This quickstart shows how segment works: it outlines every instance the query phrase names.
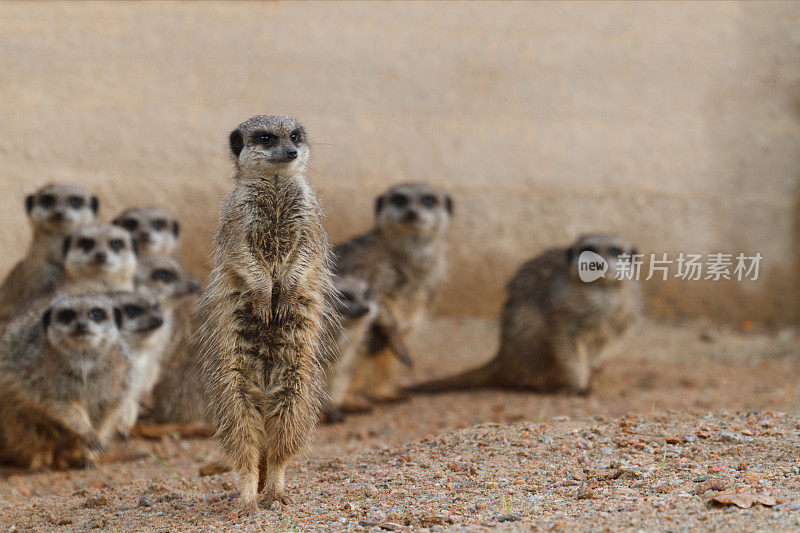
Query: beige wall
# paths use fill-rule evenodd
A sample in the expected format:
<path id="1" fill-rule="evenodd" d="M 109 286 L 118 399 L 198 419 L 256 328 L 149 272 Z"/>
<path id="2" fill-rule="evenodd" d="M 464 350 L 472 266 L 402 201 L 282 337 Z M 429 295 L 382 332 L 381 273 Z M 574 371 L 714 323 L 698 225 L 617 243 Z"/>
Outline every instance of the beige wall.
<path id="1" fill-rule="evenodd" d="M 458 202 L 445 312 L 495 314 L 501 302 L 503 283 L 521 261 L 549 245 L 565 243 L 581 232 L 597 229 L 622 232 L 646 251 L 760 251 L 767 257 L 761 283 L 746 285 L 648 284 L 653 314 L 707 314 L 720 318 L 794 319 L 797 281 L 800 147 L 800 4 L 599 4 L 213 4 L 41 5 L 4 3 L 0 9 L 0 124 L 0 270 L 6 271 L 21 254 L 28 238 L 23 221 L 22 195 L 48 181 L 77 182 L 96 189 L 103 199 L 102 215 L 109 217 L 130 203 L 160 203 L 177 209 L 186 227 L 185 259 L 202 274 L 217 205 L 231 183 L 225 138 L 232 127 L 252 114 L 282 112 L 301 118 L 314 141 L 313 180 L 327 205 L 331 237 L 338 241 L 371 225 L 373 195 L 396 181 L 427 180 L 451 191 Z"/>

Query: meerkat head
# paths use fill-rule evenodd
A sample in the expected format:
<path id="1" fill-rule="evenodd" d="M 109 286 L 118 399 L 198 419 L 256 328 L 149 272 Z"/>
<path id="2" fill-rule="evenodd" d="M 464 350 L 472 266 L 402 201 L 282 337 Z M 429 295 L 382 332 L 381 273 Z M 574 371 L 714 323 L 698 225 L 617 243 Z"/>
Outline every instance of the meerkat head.
<path id="1" fill-rule="evenodd" d="M 608 266 L 604 276 L 588 283 L 590 284 L 612 284 L 621 282 L 616 278 L 619 261 L 619 257 L 624 254 L 632 256 L 638 252 L 632 245 L 622 238 L 614 235 L 606 234 L 588 234 L 580 237 L 566 252 L 566 256 L 570 278 L 580 283 L 585 283 L 579 278 L 581 253 L 590 252 L 601 256 Z"/>
<path id="2" fill-rule="evenodd" d="M 334 281 L 337 292 L 333 303 L 337 313 L 341 315 L 345 324 L 349 321 L 354 321 L 366 318 L 374 317 L 377 312 L 377 304 L 370 285 L 367 281 L 355 276 L 346 275 Z"/>
<path id="3" fill-rule="evenodd" d="M 142 260 L 137 269 L 135 277 L 135 284 L 137 288 L 148 288 L 164 305 L 171 306 L 177 305 L 183 298 L 200 291 L 201 287 L 200 283 L 188 274 L 179 261 L 170 256 L 154 256 Z"/>
<path id="4" fill-rule="evenodd" d="M 75 370 L 86 374 L 117 342 L 119 338 L 120 310 L 115 307 L 112 298 L 99 294 L 67 295 L 57 296 L 51 300 L 42 318 L 42 322 L 48 343 L 56 353 L 60 354 Z"/>
<path id="5" fill-rule="evenodd" d="M 25 200 L 27 214 L 32 225 L 37 232 L 58 235 L 66 235 L 80 224 L 90 223 L 94 221 L 99 207 L 98 198 L 82 187 L 65 185 L 50 184 L 27 196 Z"/>
<path id="6" fill-rule="evenodd" d="M 280 115 L 257 115 L 242 123 L 229 134 L 229 146 L 237 169 L 246 173 L 269 174 L 292 174 L 304 171 L 310 156 L 310 150 L 304 128 L 292 118 Z"/>
<path id="7" fill-rule="evenodd" d="M 140 257 L 145 257 L 157 255 L 173 255 L 179 246 L 180 225 L 173 213 L 166 209 L 158 207 L 134 207 L 124 211 L 114 219 L 112 223 L 130 232 L 136 244 Z"/>
<path id="8" fill-rule="evenodd" d="M 395 185 L 376 199 L 376 215 L 378 228 L 385 234 L 397 237 L 407 236 L 420 240 L 432 240 L 443 237 L 449 225 L 453 212 L 453 202 L 450 196 L 426 184 L 420 183 Z"/>
<path id="9" fill-rule="evenodd" d="M 133 349 L 144 348 L 148 341 L 153 337 L 153 333 L 163 326 L 164 318 L 158 297 L 147 289 L 128 292 L 119 292 L 112 295 L 116 307 L 120 312 L 120 323 L 119 327 L 122 337 L 126 339 Z"/>
<path id="10" fill-rule="evenodd" d="M 65 271 L 70 282 L 98 281 L 110 287 L 124 288 L 132 285 L 137 262 L 136 248 L 130 234 L 121 228 L 107 224 L 88 224 L 77 227 L 64 241 L 63 247 Z"/>

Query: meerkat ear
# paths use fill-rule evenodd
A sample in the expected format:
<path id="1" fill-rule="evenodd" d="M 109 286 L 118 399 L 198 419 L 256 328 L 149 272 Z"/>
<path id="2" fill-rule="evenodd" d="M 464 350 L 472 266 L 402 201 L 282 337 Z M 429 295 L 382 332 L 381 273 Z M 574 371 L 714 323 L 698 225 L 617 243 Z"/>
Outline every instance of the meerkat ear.
<path id="1" fill-rule="evenodd" d="M 31 213 L 34 203 L 34 195 L 30 195 L 26 196 L 25 203 L 26 207 L 26 211 L 29 215 Z"/>
<path id="2" fill-rule="evenodd" d="M 71 245 L 71 239 L 72 239 L 71 235 L 66 237 L 65 237 L 62 244 L 62 257 L 66 257 Z"/>
<path id="3" fill-rule="evenodd" d="M 121 308 L 115 307 L 113 309 L 114 321 L 116 325 L 117 328 L 121 328 L 122 322 L 122 313 L 120 309 Z"/>
<path id="4" fill-rule="evenodd" d="M 42 320 L 42 324 L 44 329 L 46 330 L 49 326 L 51 322 L 52 313 L 52 309 L 47 309 L 43 315 Z"/>
<path id="5" fill-rule="evenodd" d="M 230 149 L 234 156 L 238 158 L 244 146 L 243 136 L 241 130 L 237 128 L 230 133 L 229 139 Z"/>
<path id="6" fill-rule="evenodd" d="M 177 237 L 179 235 L 180 231 L 180 225 L 178 221 L 176 220 L 174 220 L 172 226 L 172 230 L 174 234 Z"/>
<path id="7" fill-rule="evenodd" d="M 93 195 L 90 199 L 90 206 L 95 215 L 96 215 L 99 209 L 99 201 L 97 197 Z"/>
<path id="8" fill-rule="evenodd" d="M 449 214 L 450 214 L 452 217 L 454 208 L 453 205 L 453 201 L 450 195 L 445 195 L 445 206 Z"/>
<path id="9" fill-rule="evenodd" d="M 380 195 L 376 200 L 375 209 L 376 213 L 380 213 L 380 212 L 383 208 L 385 201 L 385 195 Z"/>

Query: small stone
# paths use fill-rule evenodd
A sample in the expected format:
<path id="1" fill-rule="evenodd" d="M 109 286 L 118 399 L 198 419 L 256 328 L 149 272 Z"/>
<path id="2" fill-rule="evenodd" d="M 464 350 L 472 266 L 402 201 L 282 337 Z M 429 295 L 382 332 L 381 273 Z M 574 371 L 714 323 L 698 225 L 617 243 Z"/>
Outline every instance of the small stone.
<path id="1" fill-rule="evenodd" d="M 144 496 L 141 496 L 138 502 L 138 506 L 141 507 L 150 507 L 154 504 L 151 498 L 147 496 L 143 495 Z"/>
<path id="2" fill-rule="evenodd" d="M 364 489 L 364 493 L 366 497 L 374 497 L 378 495 L 378 489 L 373 485 L 366 485 Z"/>
<path id="3" fill-rule="evenodd" d="M 504 514 L 506 515 L 501 515 L 497 517 L 497 521 L 500 522 L 514 522 L 519 521 L 520 517 L 516 514 Z"/>
<path id="4" fill-rule="evenodd" d="M 743 440 L 741 436 L 735 433 L 729 432 L 723 432 L 718 439 L 722 442 L 730 443 L 733 442 L 739 442 Z"/>
<path id="5" fill-rule="evenodd" d="M 89 508 L 93 508 L 104 507 L 109 504 L 109 500 L 105 495 L 101 494 L 94 494 L 87 497 L 82 507 Z"/>

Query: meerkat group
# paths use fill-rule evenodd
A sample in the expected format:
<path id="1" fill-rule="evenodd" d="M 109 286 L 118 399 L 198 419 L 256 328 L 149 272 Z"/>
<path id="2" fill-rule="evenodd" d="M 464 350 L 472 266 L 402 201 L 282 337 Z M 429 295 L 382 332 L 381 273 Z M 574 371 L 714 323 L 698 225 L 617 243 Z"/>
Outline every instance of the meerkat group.
<path id="1" fill-rule="evenodd" d="M 98 222 L 99 198 L 81 187 L 48 184 L 24 200 L 34 237 L 27 253 L 0 285 L 0 460 L 34 468 L 89 465 L 118 436 L 127 437 L 142 419 L 154 424 L 211 424 L 223 457 L 211 471 L 237 470 L 240 481 L 240 511 L 248 514 L 258 509 L 260 492 L 268 509 L 273 502 L 290 503 L 284 482 L 287 463 L 310 444 L 319 420 L 340 421 L 347 412 L 371 410 L 376 403 L 399 400 L 409 393 L 494 387 L 587 394 L 603 353 L 629 329 L 641 312 L 637 283 L 613 279 L 618 257 L 636 252 L 623 238 L 604 234 L 585 235 L 568 247 L 549 250 L 523 264 L 507 286 L 508 295 L 501 319 L 500 349 L 490 363 L 457 375 L 410 386 L 400 370 L 413 364 L 407 343 L 428 316 L 447 277 L 447 254 L 454 198 L 429 184 L 414 182 L 391 186 L 375 198 L 373 228 L 333 247 L 328 242 L 321 203 L 307 176 L 311 150 L 304 126 L 283 115 L 258 115 L 240 124 L 229 134 L 228 145 L 234 168 L 233 185 L 220 210 L 210 273 L 202 289 L 178 260 L 181 226 L 170 210 L 159 207 L 128 207 L 108 224 Z M 609 265 L 610 274 L 588 284 L 578 279 L 578 258 L 584 251 L 599 254 Z"/>

